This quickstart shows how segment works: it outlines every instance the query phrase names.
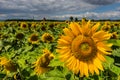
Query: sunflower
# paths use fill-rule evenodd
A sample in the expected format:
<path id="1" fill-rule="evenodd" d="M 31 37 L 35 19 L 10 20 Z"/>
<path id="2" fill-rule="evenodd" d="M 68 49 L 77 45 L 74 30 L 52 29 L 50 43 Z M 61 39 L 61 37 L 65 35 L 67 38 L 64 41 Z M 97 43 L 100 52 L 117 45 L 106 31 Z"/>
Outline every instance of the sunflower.
<path id="1" fill-rule="evenodd" d="M 51 23 L 47 26 L 49 26 L 49 29 L 53 29 L 55 27 L 54 23 Z"/>
<path id="2" fill-rule="evenodd" d="M 41 25 L 40 30 L 45 31 L 46 29 L 47 28 L 43 25 Z"/>
<path id="3" fill-rule="evenodd" d="M 31 28 L 36 28 L 36 23 L 35 22 L 31 24 Z"/>
<path id="4" fill-rule="evenodd" d="M 20 28 L 25 29 L 29 28 L 28 27 L 28 24 L 25 22 L 21 22 L 20 24 Z"/>
<path id="5" fill-rule="evenodd" d="M 52 42 L 53 42 L 54 38 L 53 36 L 48 33 L 44 33 L 42 36 L 42 41 L 45 42 L 49 42 L 47 43 Z"/>
<path id="6" fill-rule="evenodd" d="M 110 31 L 111 27 L 110 22 L 106 21 L 102 27 L 102 30 L 106 31 Z"/>
<path id="7" fill-rule="evenodd" d="M 20 40 L 24 38 L 24 34 L 22 33 L 17 33 L 15 37 Z"/>
<path id="8" fill-rule="evenodd" d="M 29 42 L 33 44 L 37 44 L 39 41 L 38 34 L 35 34 L 35 33 L 31 35 L 28 39 Z"/>
<path id="9" fill-rule="evenodd" d="M 8 74 L 10 72 L 16 72 L 17 70 L 17 68 L 14 63 L 10 60 L 9 60 L 5 57 L 1 57 L 0 60 L 0 66 L 3 66 L 7 73 Z"/>
<path id="10" fill-rule="evenodd" d="M 85 20 L 82 20 L 82 24 L 80 26 L 79 24 L 75 22 L 70 22 L 72 23 L 68 26 L 71 28 L 67 28 L 63 29 L 65 35 L 62 35 L 58 40 L 57 52 L 60 54 L 60 60 L 64 62 L 65 62 L 66 67 L 67 67 L 76 74 L 78 74 L 79 72 L 80 77 L 86 76 L 87 78 L 89 75 L 89 73 L 94 74 L 94 71 L 97 75 L 99 74 L 99 70 L 104 70 L 101 62 L 106 61 L 106 58 L 105 60 L 104 55 L 111 54 L 111 53 L 107 51 L 111 51 L 111 48 L 112 44 L 108 44 L 106 40 L 110 39 L 111 35 L 109 33 L 102 30 L 98 30 L 100 25 L 100 23 L 99 22 L 94 25 L 94 26 L 90 24 L 90 19 L 87 23 Z"/>
<path id="11" fill-rule="evenodd" d="M 34 64 L 35 69 L 34 67 L 34 69 L 37 75 L 47 72 L 50 68 L 49 66 L 48 66 L 50 62 L 54 57 L 52 53 L 48 50 L 45 49 L 43 52 L 44 53 L 41 57 L 40 56 Z"/>
<path id="12" fill-rule="evenodd" d="M 119 37 L 117 33 L 118 32 L 113 32 L 111 38 L 112 39 L 118 39 Z"/>

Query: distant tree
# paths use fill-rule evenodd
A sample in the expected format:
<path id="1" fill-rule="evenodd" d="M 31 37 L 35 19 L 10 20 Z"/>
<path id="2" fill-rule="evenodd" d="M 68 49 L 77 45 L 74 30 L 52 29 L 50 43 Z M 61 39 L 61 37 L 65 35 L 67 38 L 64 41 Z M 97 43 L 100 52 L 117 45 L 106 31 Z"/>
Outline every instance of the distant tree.
<path id="1" fill-rule="evenodd" d="M 46 21 L 46 18 L 44 16 L 43 21 Z"/>
<path id="2" fill-rule="evenodd" d="M 75 21 L 78 21 L 78 19 L 79 18 L 75 17 Z"/>
<path id="3" fill-rule="evenodd" d="M 73 21 L 73 16 L 70 16 L 69 20 L 70 18 L 70 21 Z"/>

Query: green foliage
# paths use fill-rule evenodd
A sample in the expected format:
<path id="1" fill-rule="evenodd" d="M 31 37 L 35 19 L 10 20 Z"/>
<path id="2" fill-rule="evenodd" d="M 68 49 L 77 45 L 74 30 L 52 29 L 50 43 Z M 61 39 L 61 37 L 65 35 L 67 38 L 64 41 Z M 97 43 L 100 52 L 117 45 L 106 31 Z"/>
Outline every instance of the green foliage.
<path id="1" fill-rule="evenodd" d="M 1 65 L 0 68 L 0 80 L 15 80 L 13 76 L 17 74 L 17 78 L 19 78 L 23 80 L 117 80 L 120 75 L 120 40 L 119 40 L 120 38 L 116 39 L 112 39 L 108 40 L 109 43 L 113 43 L 112 50 L 112 55 L 108 56 L 105 56 L 107 62 L 104 62 L 103 65 L 105 70 L 100 72 L 100 75 L 91 75 L 88 77 L 79 77 L 79 74 L 75 74 L 67 69 L 64 65 L 64 62 L 62 62 L 59 60 L 59 56 L 56 52 L 57 41 L 61 34 L 63 34 L 63 28 L 68 27 L 68 24 L 64 22 L 45 22 L 47 21 L 39 22 L 25 22 L 28 24 L 28 28 L 26 29 L 22 29 L 19 25 L 23 22 L 18 22 L 15 21 L 11 22 L 4 22 L 4 26 L 2 27 L 0 27 L 0 57 L 3 56 L 4 56 L 12 60 L 13 60 L 14 63 L 16 63 L 17 67 L 18 68 L 16 72 L 11 72 L 13 73 L 6 74 L 5 71 Z M 40 75 L 36 75 L 34 71 L 34 67 L 33 63 L 43 54 L 43 49 L 44 49 L 46 48 L 52 52 L 55 57 L 54 58 L 50 63 L 49 65 L 51 68 L 49 71 Z M 41 40 L 41 36 L 45 33 L 49 33 L 54 36 L 54 41 L 50 43 L 42 42 Z M 33 44 L 28 41 L 28 39 L 32 33 L 37 33 L 39 38 L 39 42 L 37 44 Z M 115 27 L 110 30 L 111 34 L 113 31 L 117 31 L 119 33 L 120 33 L 120 29 L 119 27 Z M 73 21 L 73 17 L 71 15 L 70 20 Z M 35 24 L 34 28 L 30 26 L 33 24 Z M 17 35 L 20 34 L 22 35 Z"/>

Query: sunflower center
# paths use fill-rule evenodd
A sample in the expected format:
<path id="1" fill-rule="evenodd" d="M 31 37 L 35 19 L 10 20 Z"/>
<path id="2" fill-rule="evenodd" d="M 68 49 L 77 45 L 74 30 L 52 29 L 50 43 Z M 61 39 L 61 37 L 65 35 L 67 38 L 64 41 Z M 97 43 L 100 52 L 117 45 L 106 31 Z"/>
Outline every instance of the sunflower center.
<path id="1" fill-rule="evenodd" d="M 81 50 L 85 51 L 89 50 L 89 46 L 90 47 L 88 43 L 81 43 L 80 48 Z"/>
<path id="2" fill-rule="evenodd" d="M 73 40 L 71 48 L 72 48 L 72 52 L 75 57 L 80 60 L 84 61 L 89 60 L 94 58 L 92 57 L 95 57 L 97 52 L 97 48 L 93 40 L 92 39 L 92 38 L 81 35 L 78 36 Z"/>
<path id="3" fill-rule="evenodd" d="M 49 34 L 49 36 L 46 36 L 46 40 L 52 40 L 52 38 Z"/>
<path id="4" fill-rule="evenodd" d="M 27 27 L 24 23 L 23 26 L 25 29 Z"/>
<path id="5" fill-rule="evenodd" d="M 37 41 L 38 40 L 38 36 L 35 35 L 31 37 L 31 41 Z"/>

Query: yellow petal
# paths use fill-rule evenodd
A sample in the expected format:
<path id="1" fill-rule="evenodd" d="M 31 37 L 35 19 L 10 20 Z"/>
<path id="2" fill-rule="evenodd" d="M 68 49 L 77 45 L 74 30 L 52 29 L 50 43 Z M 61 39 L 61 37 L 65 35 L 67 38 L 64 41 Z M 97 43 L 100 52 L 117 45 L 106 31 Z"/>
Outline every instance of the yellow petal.
<path id="1" fill-rule="evenodd" d="M 61 49 L 56 49 L 56 52 L 60 53 L 61 55 L 66 53 L 71 51 L 70 50 L 69 48 L 63 48 Z"/>
<path id="2" fill-rule="evenodd" d="M 102 54 L 98 53 L 97 52 L 97 57 L 102 61 L 106 61 L 106 60 L 103 56 Z"/>
<path id="3" fill-rule="evenodd" d="M 79 67 L 80 73 L 80 77 L 83 77 L 84 73 L 84 69 L 82 68 L 84 68 L 83 64 L 84 64 L 81 60 L 79 65 L 81 66 Z"/>
<path id="4" fill-rule="evenodd" d="M 69 45 L 71 43 L 63 39 L 59 39 L 58 42 L 59 45 Z"/>
<path id="5" fill-rule="evenodd" d="M 107 40 L 110 39 L 111 36 L 112 35 L 107 32 L 101 31 L 97 31 L 99 32 L 94 33 L 92 37 L 94 40 L 94 38 L 98 40 L 99 41 Z"/>
<path id="6" fill-rule="evenodd" d="M 109 45 L 103 42 L 98 42 L 97 45 L 98 46 L 101 48 L 102 48 L 106 51 L 111 51 L 113 49 L 110 48 L 111 44 Z"/>
<path id="7" fill-rule="evenodd" d="M 70 44 L 72 41 L 71 37 L 67 36 L 63 36 L 62 34 L 61 39 L 65 39 L 64 40 L 69 42 Z"/>
<path id="8" fill-rule="evenodd" d="M 86 24 L 86 23 L 85 19 L 82 19 L 82 26 L 83 28 Z"/>
<path id="9" fill-rule="evenodd" d="M 99 21 L 98 23 L 93 26 L 92 29 L 92 34 L 94 34 L 97 30 L 100 25 Z"/>
<path id="10" fill-rule="evenodd" d="M 94 73 L 94 67 L 92 66 L 94 66 L 92 62 L 90 61 L 89 62 L 88 67 L 90 74 L 91 72 L 93 76 Z"/>
<path id="11" fill-rule="evenodd" d="M 71 30 L 67 28 L 63 29 L 63 30 L 65 34 L 65 35 L 69 36 L 73 39 L 75 37 Z"/>
<path id="12" fill-rule="evenodd" d="M 70 27 L 74 35 L 78 36 L 80 33 L 79 28 L 77 28 L 81 26 L 76 25 L 77 23 L 75 25 L 75 22 L 72 22 L 70 25 Z"/>
<path id="13" fill-rule="evenodd" d="M 100 47 L 96 47 L 98 48 L 98 52 L 102 54 L 110 55 L 111 53 L 104 50 L 104 48 Z"/>
<path id="14" fill-rule="evenodd" d="M 74 68 L 76 64 L 75 60 L 76 61 L 74 58 L 74 56 L 71 56 L 66 62 L 66 66 L 70 68 L 69 69 L 73 71 L 74 73 Z"/>
<path id="15" fill-rule="evenodd" d="M 94 70 L 95 71 L 98 76 L 99 74 L 99 70 L 95 67 L 97 66 L 93 66 Z"/>
<path id="16" fill-rule="evenodd" d="M 84 62 L 83 65 L 84 69 L 83 67 L 84 71 L 84 74 L 86 77 L 90 76 L 88 74 L 88 66 L 86 62 Z"/>
<path id="17" fill-rule="evenodd" d="M 69 59 L 71 57 L 70 52 L 68 52 L 62 55 L 60 55 L 60 60 L 64 62 L 65 61 Z"/>
<path id="18" fill-rule="evenodd" d="M 93 60 L 93 64 L 98 68 L 103 71 L 103 67 L 100 60 L 97 58 L 96 58 Z"/>
<path id="19" fill-rule="evenodd" d="M 76 64 L 75 69 L 75 73 L 76 75 L 79 71 L 79 69 L 80 63 L 78 59 L 76 59 Z"/>

